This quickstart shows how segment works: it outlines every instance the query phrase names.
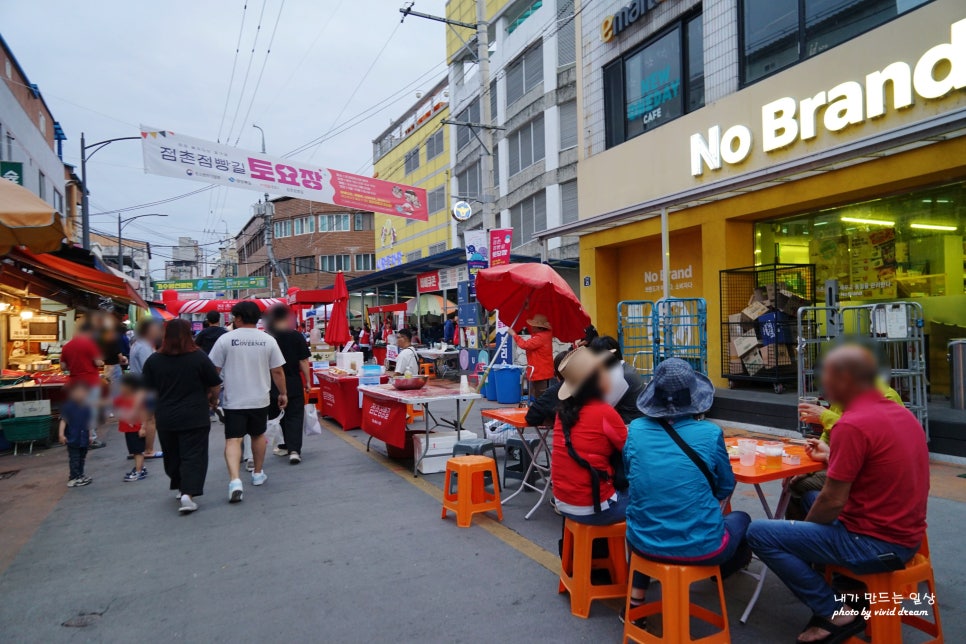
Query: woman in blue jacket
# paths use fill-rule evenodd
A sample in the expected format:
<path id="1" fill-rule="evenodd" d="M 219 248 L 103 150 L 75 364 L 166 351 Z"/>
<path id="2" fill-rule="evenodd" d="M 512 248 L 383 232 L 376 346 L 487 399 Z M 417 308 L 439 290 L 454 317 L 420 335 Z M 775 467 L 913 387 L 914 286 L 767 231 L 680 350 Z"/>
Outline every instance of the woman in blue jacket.
<path id="1" fill-rule="evenodd" d="M 631 423 L 623 453 L 631 498 L 626 512 L 627 540 L 636 553 L 648 559 L 665 563 L 691 565 L 720 565 L 722 577 L 726 577 L 747 565 L 751 557 L 751 551 L 744 538 L 751 518 L 744 512 L 722 513 L 721 502 L 729 498 L 736 486 L 721 428 L 702 417 L 713 403 L 714 387 L 706 376 L 695 373 L 688 363 L 680 359 L 667 359 L 656 368 L 653 379 L 638 399 L 638 407 L 644 415 Z M 635 578 L 631 605 L 643 603 L 648 579 Z"/>

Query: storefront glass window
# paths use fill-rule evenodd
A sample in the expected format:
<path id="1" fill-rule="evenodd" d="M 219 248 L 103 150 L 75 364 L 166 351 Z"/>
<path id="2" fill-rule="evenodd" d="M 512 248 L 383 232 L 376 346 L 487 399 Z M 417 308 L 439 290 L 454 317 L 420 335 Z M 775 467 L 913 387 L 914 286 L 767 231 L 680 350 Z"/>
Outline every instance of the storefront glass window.
<path id="1" fill-rule="evenodd" d="M 966 336 L 966 249 L 963 244 L 966 227 L 966 181 L 934 188 L 824 210 L 777 221 L 756 224 L 756 263 L 811 263 L 816 265 L 816 280 L 820 288 L 828 280 L 838 280 L 840 302 L 855 304 L 908 300 L 919 302 L 923 307 L 927 327 L 926 331 L 934 376 L 948 339 Z"/>
<path id="2" fill-rule="evenodd" d="M 752 82 L 806 58 L 811 57 L 874 28 L 901 14 L 925 3 L 930 0 L 742 0 L 743 70 L 743 82 Z"/>

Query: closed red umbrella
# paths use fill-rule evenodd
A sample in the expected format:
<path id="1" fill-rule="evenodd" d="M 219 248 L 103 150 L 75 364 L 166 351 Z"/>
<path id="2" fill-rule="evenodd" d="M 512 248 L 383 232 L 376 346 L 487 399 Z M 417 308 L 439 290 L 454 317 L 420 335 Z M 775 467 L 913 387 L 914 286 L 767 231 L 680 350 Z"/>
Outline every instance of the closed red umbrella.
<path id="1" fill-rule="evenodd" d="M 326 343 L 332 346 L 344 345 L 351 340 L 348 324 L 348 293 L 343 272 L 339 270 L 334 283 L 335 298 L 332 308 L 332 314 L 327 324 L 324 338 Z"/>
<path id="2" fill-rule="evenodd" d="M 583 338 L 585 330 L 591 323 L 589 316 L 566 281 L 548 265 L 533 263 L 507 264 L 481 270 L 476 277 L 476 291 L 479 302 L 488 310 L 498 310 L 501 321 L 518 331 L 526 325 L 526 320 L 538 314 L 546 315 L 551 325 L 554 337 L 565 342 L 572 342 Z"/>

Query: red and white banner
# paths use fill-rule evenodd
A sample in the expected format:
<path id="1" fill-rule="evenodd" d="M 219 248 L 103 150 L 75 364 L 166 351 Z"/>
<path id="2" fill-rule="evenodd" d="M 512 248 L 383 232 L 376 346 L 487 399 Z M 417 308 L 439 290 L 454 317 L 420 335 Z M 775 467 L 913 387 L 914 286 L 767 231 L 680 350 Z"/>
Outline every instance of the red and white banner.
<path id="1" fill-rule="evenodd" d="M 427 293 L 441 290 L 439 284 L 440 271 L 436 270 L 420 274 L 417 277 L 417 289 L 419 293 Z"/>
<path id="2" fill-rule="evenodd" d="M 298 198 L 428 222 L 427 194 L 424 189 L 270 156 L 142 125 L 140 131 L 145 172 L 160 175 Z"/>
<path id="3" fill-rule="evenodd" d="M 490 229 L 490 267 L 511 263 L 512 228 L 507 228 L 503 229 Z"/>

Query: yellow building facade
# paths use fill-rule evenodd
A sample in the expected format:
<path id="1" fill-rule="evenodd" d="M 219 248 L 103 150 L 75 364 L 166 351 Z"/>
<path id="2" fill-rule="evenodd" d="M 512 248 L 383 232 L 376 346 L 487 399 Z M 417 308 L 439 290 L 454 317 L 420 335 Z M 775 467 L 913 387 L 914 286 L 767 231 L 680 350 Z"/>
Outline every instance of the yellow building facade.
<path id="1" fill-rule="evenodd" d="M 426 190 L 429 217 L 426 223 L 377 213 L 375 217 L 375 236 L 376 270 L 382 270 L 443 252 L 453 247 L 452 239 L 453 231 L 450 215 L 450 157 L 448 132 L 443 122 L 449 117 L 447 82 L 445 78 L 397 120 L 373 142 L 374 150 L 373 164 L 375 177 L 382 180 L 419 187 Z"/>

